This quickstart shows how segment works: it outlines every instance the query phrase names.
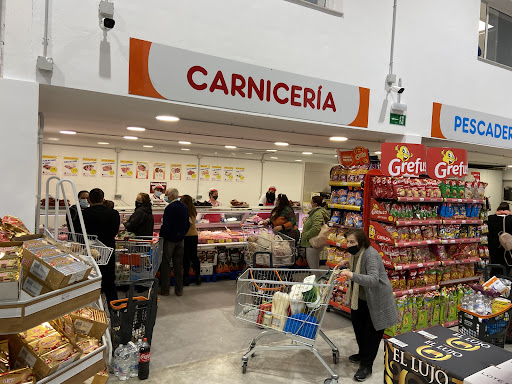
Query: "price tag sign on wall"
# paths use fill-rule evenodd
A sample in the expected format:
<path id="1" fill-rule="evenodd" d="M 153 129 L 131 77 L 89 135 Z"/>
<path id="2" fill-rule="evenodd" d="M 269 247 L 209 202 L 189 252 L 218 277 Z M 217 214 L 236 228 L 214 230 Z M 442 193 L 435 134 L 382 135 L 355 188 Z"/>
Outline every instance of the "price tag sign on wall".
<path id="1" fill-rule="evenodd" d="M 368 164 L 369 162 L 369 158 L 368 149 L 363 147 L 359 146 L 350 151 L 342 151 L 338 149 L 337 152 L 339 164 L 346 166 L 352 166 Z"/>

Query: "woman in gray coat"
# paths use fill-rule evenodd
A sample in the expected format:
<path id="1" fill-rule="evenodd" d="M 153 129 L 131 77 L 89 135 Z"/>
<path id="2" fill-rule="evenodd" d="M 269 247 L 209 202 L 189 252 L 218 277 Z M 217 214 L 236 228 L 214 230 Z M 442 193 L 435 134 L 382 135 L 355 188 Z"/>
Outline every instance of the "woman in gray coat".
<path id="1" fill-rule="evenodd" d="M 351 318 L 359 350 L 358 354 L 349 356 L 350 362 L 359 363 L 359 368 L 353 379 L 359 381 L 364 381 L 371 376 L 373 363 L 378 352 L 379 346 L 385 329 L 396 324 L 398 320 L 398 314 L 391 284 L 386 273 L 381 257 L 377 251 L 370 245 L 370 241 L 364 231 L 360 229 L 348 230 L 346 235 L 347 243 L 347 249 L 351 254 L 349 262 L 349 269 L 342 270 L 340 274 L 346 276 L 350 283 L 346 296 L 349 300 L 351 311 Z"/>

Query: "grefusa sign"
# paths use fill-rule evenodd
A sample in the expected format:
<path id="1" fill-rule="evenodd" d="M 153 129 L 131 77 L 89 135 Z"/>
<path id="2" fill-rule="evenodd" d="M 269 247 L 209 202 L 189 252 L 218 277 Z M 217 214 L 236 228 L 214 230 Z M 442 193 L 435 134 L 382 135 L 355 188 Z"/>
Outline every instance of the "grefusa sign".
<path id="1" fill-rule="evenodd" d="M 416 177 L 427 172 L 426 159 L 426 147 L 419 144 L 397 143 L 383 143 L 381 146 L 381 170 L 384 175 L 396 177 L 399 176 L 403 176 Z"/>

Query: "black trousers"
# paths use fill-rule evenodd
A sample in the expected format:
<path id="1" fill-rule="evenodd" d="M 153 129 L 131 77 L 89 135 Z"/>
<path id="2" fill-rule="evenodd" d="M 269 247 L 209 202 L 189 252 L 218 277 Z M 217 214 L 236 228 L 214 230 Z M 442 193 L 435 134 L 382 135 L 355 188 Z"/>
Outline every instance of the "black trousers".
<path id="1" fill-rule="evenodd" d="M 364 300 L 359 299 L 358 304 L 358 310 L 351 310 L 351 318 L 354 331 L 359 349 L 359 353 L 361 361 L 360 365 L 366 367 L 372 367 L 378 352 L 381 340 L 383 336 L 384 330 L 376 331 L 371 320 L 367 302 Z"/>
<path id="2" fill-rule="evenodd" d="M 200 278 L 200 262 L 197 254 L 198 244 L 198 236 L 186 236 L 184 240 L 184 257 L 183 261 L 184 277 L 188 277 L 191 263 L 195 273 L 196 278 Z"/>
<path id="3" fill-rule="evenodd" d="M 117 289 L 115 283 L 115 257 L 112 255 L 107 265 L 100 265 L 99 268 L 102 275 L 101 288 L 102 292 L 106 295 L 107 305 L 110 310 L 110 302 L 118 299 Z"/>

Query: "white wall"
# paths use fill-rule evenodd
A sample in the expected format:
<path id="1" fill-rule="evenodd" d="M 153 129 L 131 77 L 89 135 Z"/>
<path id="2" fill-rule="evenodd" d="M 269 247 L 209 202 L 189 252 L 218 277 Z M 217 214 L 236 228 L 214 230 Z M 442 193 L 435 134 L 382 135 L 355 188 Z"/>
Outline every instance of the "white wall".
<path id="1" fill-rule="evenodd" d="M 213 158 L 205 157 L 201 159 L 201 164 L 240 167 L 245 167 L 245 179 L 244 183 L 236 182 L 199 182 L 199 193 L 207 200 L 208 190 L 213 187 L 219 190 L 219 201 L 225 206 L 229 205 L 230 200 L 234 199 L 246 201 L 252 205 L 257 205 L 260 196 L 261 176 L 261 162 L 252 160 L 246 160 L 223 158 Z M 269 185 L 275 185 L 280 193 L 286 193 L 292 200 L 300 200 L 302 188 L 302 164 L 279 162 L 266 162 L 263 171 L 263 187 L 265 192 Z M 154 162 L 166 162 L 166 179 L 167 185 L 177 188 L 181 194 L 188 194 L 195 197 L 197 189 L 197 181 L 187 181 L 184 174 L 181 181 L 169 181 L 169 163 L 181 163 L 183 167 L 187 164 L 199 164 L 196 156 L 137 151 L 123 151 L 119 152 L 119 160 L 146 161 L 150 162 L 150 171 Z M 56 145 L 45 145 L 43 149 L 43 155 L 59 156 L 58 176 L 63 176 L 62 165 L 62 160 L 64 156 L 96 158 L 101 162 L 101 158 L 116 159 L 116 154 L 113 149 L 101 148 L 75 147 Z M 114 201 L 117 206 L 132 206 L 138 192 L 149 192 L 149 183 L 153 181 L 151 172 L 148 180 L 132 178 L 118 178 L 118 193 L 122 195 L 122 201 Z M 77 190 L 89 190 L 96 187 L 103 189 L 107 199 L 114 200 L 115 188 L 115 178 L 104 178 L 99 175 L 95 177 L 85 177 L 80 175 L 75 177 L 70 177 L 75 183 Z M 48 176 L 43 176 L 43 183 L 46 183 Z M 66 193 L 71 194 L 71 190 L 66 188 Z"/>
<path id="2" fill-rule="evenodd" d="M 303 196 L 303 201 L 308 202 L 310 201 L 312 192 L 330 192 L 331 190 L 329 185 L 330 177 L 330 170 L 334 164 L 309 163 L 305 163 L 304 183 Z"/>
<path id="3" fill-rule="evenodd" d="M 0 217 L 8 214 L 18 216 L 31 231 L 34 227 L 36 199 L 37 153 L 38 105 L 38 97 L 39 93 L 38 84 L 4 79 L 0 78 L 0 158 L 3 166 L 0 191 Z"/>

